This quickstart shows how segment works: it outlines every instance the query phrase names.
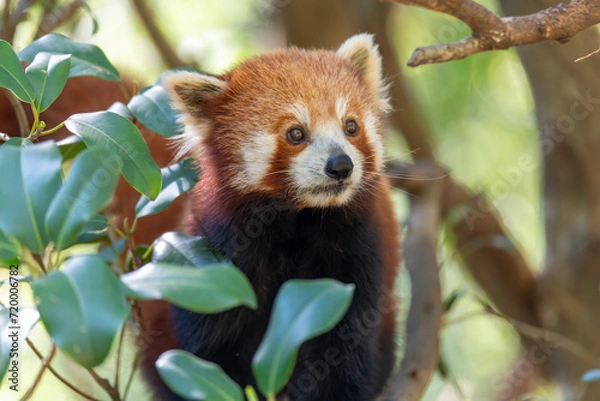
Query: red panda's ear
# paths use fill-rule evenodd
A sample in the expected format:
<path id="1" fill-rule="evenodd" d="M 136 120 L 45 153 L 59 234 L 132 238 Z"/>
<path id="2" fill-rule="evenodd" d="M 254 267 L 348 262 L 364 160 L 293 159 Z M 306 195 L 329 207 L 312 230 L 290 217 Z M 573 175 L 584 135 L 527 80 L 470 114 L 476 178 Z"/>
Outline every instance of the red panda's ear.
<path id="1" fill-rule="evenodd" d="M 222 93 L 227 87 L 227 83 L 216 77 L 199 73 L 187 71 L 179 71 L 165 75 L 162 79 L 162 84 L 166 90 L 173 102 L 173 106 L 180 112 L 195 118 L 200 121 L 206 119 L 203 110 L 206 104 Z"/>
<path id="2" fill-rule="evenodd" d="M 381 100 L 382 109 L 386 111 L 389 106 L 387 91 L 388 87 L 383 77 L 382 64 L 382 59 L 377 46 L 374 42 L 374 36 L 371 34 L 358 34 L 351 37 L 344 42 L 337 51 L 337 55 L 348 62 L 357 69 L 362 77 L 376 97 Z"/>

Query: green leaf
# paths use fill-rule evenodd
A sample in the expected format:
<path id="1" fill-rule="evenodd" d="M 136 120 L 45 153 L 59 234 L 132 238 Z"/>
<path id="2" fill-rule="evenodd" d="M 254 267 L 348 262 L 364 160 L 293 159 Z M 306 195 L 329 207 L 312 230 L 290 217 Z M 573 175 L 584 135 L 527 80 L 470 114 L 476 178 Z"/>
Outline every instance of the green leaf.
<path id="1" fill-rule="evenodd" d="M 98 214 L 93 217 L 87 222 L 82 230 L 82 234 L 77 239 L 76 243 L 87 243 L 94 242 L 102 238 L 108 238 L 108 229 L 109 223 L 107 218 L 104 215 Z"/>
<path id="2" fill-rule="evenodd" d="M 581 381 L 584 382 L 595 382 L 600 381 L 600 369 L 593 369 L 595 370 L 590 370 L 588 371 L 582 376 Z"/>
<path id="3" fill-rule="evenodd" d="M 121 280 L 127 288 L 127 292 L 130 297 L 146 300 L 151 299 L 163 299 L 188 310 L 200 313 L 217 313 L 244 305 L 252 308 L 256 308 L 257 303 L 255 294 L 250 283 L 244 274 L 231 264 L 225 263 L 209 265 L 201 268 L 166 264 L 149 263 L 139 269 L 121 276 Z"/>
<path id="4" fill-rule="evenodd" d="M 124 252 L 126 244 L 124 239 L 120 238 L 115 242 L 108 246 L 102 249 L 98 252 L 98 256 L 102 258 L 106 263 L 111 264 L 115 262 L 118 258 Z"/>
<path id="5" fill-rule="evenodd" d="M 170 99 L 162 86 L 155 85 L 143 91 L 132 98 L 128 105 L 129 108 L 135 117 L 144 125 L 162 136 L 168 137 L 183 134 L 182 126 L 177 120 L 177 114 L 170 105 Z"/>
<path id="6" fill-rule="evenodd" d="M 19 247 L 17 242 L 12 238 L 0 230 L 0 267 L 4 266 L 8 266 L 18 262 L 19 251 Z"/>
<path id="7" fill-rule="evenodd" d="M 0 40 L 0 86 L 11 90 L 21 101 L 29 103 L 33 102 L 35 98 L 35 91 L 32 85 L 26 75 L 17 56 L 9 43 L 3 40 Z"/>
<path id="8" fill-rule="evenodd" d="M 0 305 L 0 381 L 4 382 L 4 377 L 11 365 L 11 359 L 14 360 L 17 355 L 12 352 L 16 351 L 21 352 L 18 346 L 15 351 L 12 344 L 14 339 L 24 344 L 24 340 L 28 335 L 30 331 L 39 319 L 39 312 L 34 308 L 19 308 L 18 312 Z M 6 381 L 12 385 L 15 382 L 11 381 L 12 373 L 6 377 Z M 19 377 L 17 372 L 15 380 L 18 382 Z M 22 365 L 18 368 L 22 370 Z M 18 334 L 15 336 L 15 331 Z"/>
<path id="9" fill-rule="evenodd" d="M 110 201 L 116 186 L 122 166 L 120 158 L 114 154 L 109 154 L 103 149 L 95 149 L 84 150 L 76 159 L 65 182 L 52 201 L 45 217 L 45 224 L 49 238 L 58 249 L 64 249 L 76 243 L 77 238 L 83 231 L 87 223 Z"/>
<path id="10" fill-rule="evenodd" d="M 176 164 L 161 169 L 162 177 L 162 189 L 155 201 L 151 201 L 145 196 L 141 197 L 136 206 L 136 214 L 138 218 L 159 213 L 165 209 L 178 197 L 192 188 L 198 180 L 198 173 L 195 167 L 194 160 L 190 158 Z"/>
<path id="11" fill-rule="evenodd" d="M 108 59 L 100 48 L 94 45 L 74 41 L 60 34 L 49 34 L 37 39 L 19 53 L 19 59 L 31 62 L 38 53 L 45 52 L 56 54 L 72 54 L 72 59 L 69 77 L 86 76 L 94 76 L 108 80 L 119 81 L 120 77 L 118 72 Z"/>
<path id="12" fill-rule="evenodd" d="M 37 54 L 32 62 L 25 70 L 27 76 L 34 87 L 36 93 L 35 102 L 36 109 L 41 112 L 47 109 L 58 97 L 62 91 L 67 81 L 71 63 L 71 55 L 55 55 L 45 52 Z"/>
<path id="13" fill-rule="evenodd" d="M 190 236 L 180 233 L 170 232 L 164 234 L 155 241 L 154 245 L 152 261 L 156 263 L 164 263 L 188 266 L 202 266 L 216 264 L 225 262 L 225 259 L 211 246 L 206 239 L 200 236 Z"/>
<path id="14" fill-rule="evenodd" d="M 119 156 L 123 162 L 123 176 L 133 187 L 151 199 L 156 199 L 162 186 L 162 177 L 160 169 L 153 159 L 141 133 L 133 123 L 120 115 L 110 112 L 104 111 L 102 112 L 76 114 L 71 116 L 66 122 L 66 127 L 72 132 L 82 138 L 88 147 L 96 146 L 105 149 L 110 153 Z"/>
<path id="15" fill-rule="evenodd" d="M 242 389 L 216 364 L 203 360 L 188 352 L 180 350 L 171 350 L 162 354 L 155 363 L 159 374 L 171 390 L 180 396 L 190 400 L 231 401 L 244 401 Z"/>
<path id="16" fill-rule="evenodd" d="M 259 388 L 266 396 L 274 396 L 283 388 L 291 376 L 294 368 L 299 348 L 304 342 L 330 330 L 342 319 L 350 305 L 354 290 L 354 285 L 341 283 L 331 279 L 320 279 L 316 280 L 290 280 L 283 284 L 276 297 L 267 331 L 253 359 L 252 368 Z"/>
<path id="17" fill-rule="evenodd" d="M 66 262 L 61 269 L 39 279 L 32 284 L 36 302 L 42 320 L 48 332 L 59 348 L 81 365 L 87 368 L 96 366 L 103 362 L 109 352 L 114 338 L 129 315 L 130 310 L 120 284 L 111 271 L 108 265 L 97 255 L 74 256 Z"/>
<path id="18" fill-rule="evenodd" d="M 20 141 L 10 141 L 0 147 L 0 170 L 2 174 L 2 185 L 0 185 L 0 229 L 30 249 L 34 253 L 40 253 L 49 242 L 44 225 L 44 217 L 50 203 L 61 185 L 61 155 L 54 142 L 48 141 L 34 145 L 27 141 L 22 141 L 22 146 L 16 146 Z"/>
<path id="19" fill-rule="evenodd" d="M 115 102 L 106 110 L 117 114 L 118 114 L 127 119 L 132 120 L 133 116 L 130 111 L 124 103 L 120 102 Z"/>
<path id="20" fill-rule="evenodd" d="M 16 137 L 11 137 L 5 144 L 9 146 L 22 147 L 33 145 L 33 144 L 30 140 L 26 138 Z"/>
<path id="21" fill-rule="evenodd" d="M 61 153 L 63 158 L 63 162 L 72 159 L 76 156 L 82 151 L 86 149 L 86 145 L 81 138 L 75 135 L 70 135 L 62 140 L 56 143 Z"/>

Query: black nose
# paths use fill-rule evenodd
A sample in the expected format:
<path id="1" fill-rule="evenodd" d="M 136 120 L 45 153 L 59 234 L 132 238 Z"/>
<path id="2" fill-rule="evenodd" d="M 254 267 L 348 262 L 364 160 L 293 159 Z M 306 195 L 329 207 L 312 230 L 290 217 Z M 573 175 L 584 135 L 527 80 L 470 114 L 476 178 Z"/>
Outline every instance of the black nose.
<path id="1" fill-rule="evenodd" d="M 351 159 L 348 155 L 344 154 L 338 154 L 329 158 L 325 167 L 325 173 L 330 177 L 335 179 L 342 180 L 347 178 L 351 175 L 354 166 Z"/>

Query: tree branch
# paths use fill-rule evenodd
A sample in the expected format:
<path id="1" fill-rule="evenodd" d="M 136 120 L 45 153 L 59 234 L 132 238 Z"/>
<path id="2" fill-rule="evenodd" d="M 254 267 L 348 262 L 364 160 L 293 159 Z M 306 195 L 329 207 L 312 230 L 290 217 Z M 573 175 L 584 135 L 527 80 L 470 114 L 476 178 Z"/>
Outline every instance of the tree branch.
<path id="1" fill-rule="evenodd" d="M 72 18 L 81 8 L 84 4 L 83 0 L 75 0 L 55 10 L 53 9 L 47 11 L 49 12 L 44 14 L 36 32 L 35 37 L 37 39 L 51 32 Z"/>
<path id="2" fill-rule="evenodd" d="M 83 392 L 69 382 L 61 375 L 49 364 L 48 369 L 58 380 L 64 384 L 73 391 L 81 396 L 86 400 L 93 401 L 99 401 L 98 399 L 94 398 Z M 32 350 L 41 361 L 45 359 L 41 353 L 30 339 L 26 338 L 26 341 Z"/>
<path id="3" fill-rule="evenodd" d="M 438 363 L 439 355 L 439 333 L 441 325 L 442 307 L 441 290 L 439 276 L 439 265 L 437 259 L 437 241 L 441 216 L 442 193 L 444 180 L 434 178 L 446 175 L 444 170 L 430 162 L 420 162 L 416 165 L 431 178 L 426 186 L 402 188 L 410 191 L 415 196 L 411 198 L 407 237 L 403 244 L 405 264 L 411 278 L 411 302 L 407 321 L 405 355 L 398 371 L 392 380 L 386 401 L 403 400 L 419 400 L 424 393 Z"/>
<path id="4" fill-rule="evenodd" d="M 397 2 L 402 4 L 417 6 L 444 13 L 462 21 L 470 27 L 473 35 L 458 42 L 421 47 L 417 48 L 412 55 L 407 64 L 413 67 L 425 64 L 439 63 L 447 61 L 463 59 L 474 54 L 499 49 L 507 49 L 512 47 L 533 44 L 546 41 L 557 41 L 564 43 L 576 34 L 600 22 L 600 0 L 573 0 L 567 5 L 561 4 L 533 14 L 522 16 L 500 18 L 483 6 L 471 0 L 383 0 Z"/>
<path id="5" fill-rule="evenodd" d="M 153 42 L 160 54 L 164 62 L 169 69 L 181 67 L 188 67 L 189 65 L 181 60 L 177 55 L 169 43 L 165 36 L 156 22 L 154 15 L 150 9 L 146 0 L 131 0 L 131 2 Z"/>
<path id="6" fill-rule="evenodd" d="M 524 258 L 505 232 L 498 220 L 496 211 L 481 195 L 475 195 L 452 179 L 444 179 L 442 206 L 442 213 L 456 240 L 456 247 L 467 269 L 501 312 L 513 319 L 532 325 L 539 325 L 535 304 L 535 279 Z M 428 172 L 422 163 L 408 164 L 395 162 L 389 164 L 387 171 L 392 186 L 413 193 L 418 193 L 422 187 L 429 186 L 434 180 L 444 176 L 435 176 Z"/>
<path id="7" fill-rule="evenodd" d="M 45 358 L 41 358 L 42 365 L 39 371 L 36 376 L 32 385 L 21 399 L 21 401 L 26 401 L 30 399 L 33 395 L 37 387 L 41 381 L 45 371 L 49 368 L 50 364 L 56 353 L 57 347 L 53 342 L 49 356 Z"/>

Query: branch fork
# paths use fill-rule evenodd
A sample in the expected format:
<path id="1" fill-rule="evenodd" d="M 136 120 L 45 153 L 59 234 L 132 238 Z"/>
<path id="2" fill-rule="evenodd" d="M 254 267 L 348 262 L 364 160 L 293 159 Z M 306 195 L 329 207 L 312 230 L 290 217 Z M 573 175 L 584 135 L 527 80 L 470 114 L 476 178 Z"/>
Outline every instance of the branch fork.
<path id="1" fill-rule="evenodd" d="M 533 14 L 522 16 L 501 18 L 485 7 L 472 0 L 384 0 L 420 7 L 446 14 L 459 19 L 471 28 L 472 35 L 459 41 L 450 43 L 421 47 L 417 48 L 413 53 L 407 64 L 413 67 L 425 64 L 439 63 L 454 60 L 460 60 L 477 53 L 538 43 L 546 41 L 557 41 L 561 43 L 565 43 L 576 34 L 600 22 L 600 0 L 573 0 L 568 4 L 561 4 Z"/>

